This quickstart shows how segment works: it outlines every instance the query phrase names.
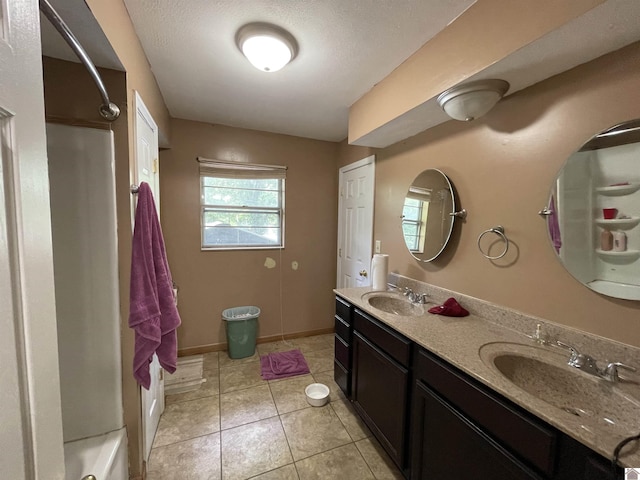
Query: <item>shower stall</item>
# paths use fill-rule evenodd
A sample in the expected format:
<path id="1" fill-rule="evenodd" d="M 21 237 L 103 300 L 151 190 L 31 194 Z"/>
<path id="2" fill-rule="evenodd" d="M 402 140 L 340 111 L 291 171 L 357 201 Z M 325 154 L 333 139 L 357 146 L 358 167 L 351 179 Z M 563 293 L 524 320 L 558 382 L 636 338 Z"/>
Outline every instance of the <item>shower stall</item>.
<path id="1" fill-rule="evenodd" d="M 117 252 L 114 148 L 112 131 L 47 123 L 47 147 L 49 170 L 56 308 L 66 476 L 67 480 L 79 480 L 90 474 L 101 480 L 123 480 L 128 479 L 127 438 L 123 414 Z"/>

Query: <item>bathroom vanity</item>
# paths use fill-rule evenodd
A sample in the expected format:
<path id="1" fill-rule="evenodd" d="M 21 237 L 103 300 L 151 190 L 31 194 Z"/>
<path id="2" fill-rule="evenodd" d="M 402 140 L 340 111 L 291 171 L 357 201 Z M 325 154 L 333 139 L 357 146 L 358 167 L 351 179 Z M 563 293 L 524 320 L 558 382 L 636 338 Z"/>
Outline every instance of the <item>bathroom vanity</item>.
<path id="1" fill-rule="evenodd" d="M 545 349 L 522 333 L 474 314 L 464 318 L 441 317 L 427 313 L 428 305 L 419 310 L 398 314 L 380 310 L 367 302 L 368 288 L 337 289 L 335 326 L 336 336 L 335 379 L 364 421 L 405 476 L 411 479 L 451 479 L 484 478 L 495 480 L 565 479 L 611 480 L 623 477 L 620 468 L 614 476 L 611 470 L 610 456 L 619 440 L 640 430 L 640 419 L 620 419 L 620 425 L 598 425 L 580 413 L 585 410 L 564 411 L 527 394 L 488 366 L 489 359 L 512 348 L 515 353 L 520 349 L 532 358 L 539 352 L 546 356 Z M 620 457 L 620 463 L 629 466 L 640 465 L 640 453 L 636 450 L 633 454 Z M 630 386 L 632 395 L 640 394 L 640 386 Z M 567 355 L 551 351 L 549 355 L 564 359 Z M 611 354 L 624 356 L 624 351 Z"/>

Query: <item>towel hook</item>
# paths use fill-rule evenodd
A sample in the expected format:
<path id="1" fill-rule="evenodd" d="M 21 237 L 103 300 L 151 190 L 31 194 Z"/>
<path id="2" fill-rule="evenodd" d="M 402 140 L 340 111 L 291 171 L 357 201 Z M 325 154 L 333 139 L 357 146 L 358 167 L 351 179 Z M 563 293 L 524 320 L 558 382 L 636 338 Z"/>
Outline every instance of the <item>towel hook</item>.
<path id="1" fill-rule="evenodd" d="M 548 207 L 546 206 L 538 212 L 538 216 L 539 215 L 542 217 L 546 217 L 552 215 L 553 215 L 553 211 Z"/>
<path id="2" fill-rule="evenodd" d="M 505 256 L 508 250 L 509 246 L 509 241 L 504 232 L 504 227 L 498 225 L 487 230 L 481 233 L 478 238 L 477 244 L 480 251 L 483 256 L 488 259 L 493 260 L 499 259 Z M 482 239 L 484 235 L 489 233 L 494 233 L 503 239 L 505 243 L 504 251 L 500 254 L 496 256 L 491 256 L 484 252 L 480 244 Z"/>

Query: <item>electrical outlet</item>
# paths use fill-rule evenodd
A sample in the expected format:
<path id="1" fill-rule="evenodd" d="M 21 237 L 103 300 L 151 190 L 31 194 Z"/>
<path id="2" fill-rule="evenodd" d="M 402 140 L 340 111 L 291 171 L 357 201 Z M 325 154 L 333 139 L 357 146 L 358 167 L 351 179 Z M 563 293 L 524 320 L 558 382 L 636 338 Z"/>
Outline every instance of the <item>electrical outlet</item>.
<path id="1" fill-rule="evenodd" d="M 376 240 L 375 243 L 375 253 L 381 253 L 381 242 L 380 240 Z"/>

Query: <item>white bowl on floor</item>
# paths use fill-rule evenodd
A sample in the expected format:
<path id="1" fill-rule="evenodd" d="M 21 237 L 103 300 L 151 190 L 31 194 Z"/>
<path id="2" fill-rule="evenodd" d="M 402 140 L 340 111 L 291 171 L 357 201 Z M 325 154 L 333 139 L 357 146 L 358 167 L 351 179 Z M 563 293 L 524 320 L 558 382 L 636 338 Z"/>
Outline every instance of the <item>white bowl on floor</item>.
<path id="1" fill-rule="evenodd" d="M 328 386 L 320 383 L 314 383 L 309 385 L 305 388 L 305 392 L 307 400 L 310 405 L 319 407 L 324 405 L 328 402 L 330 390 Z"/>

